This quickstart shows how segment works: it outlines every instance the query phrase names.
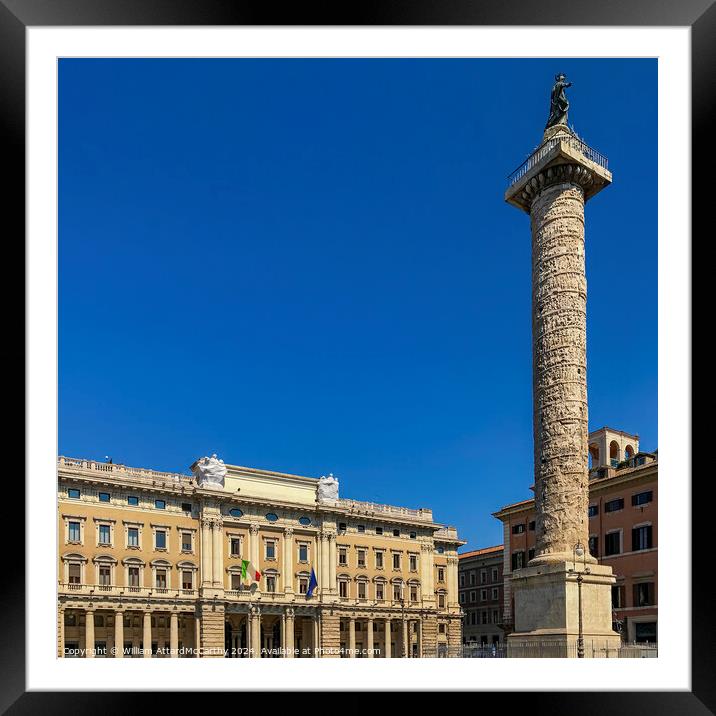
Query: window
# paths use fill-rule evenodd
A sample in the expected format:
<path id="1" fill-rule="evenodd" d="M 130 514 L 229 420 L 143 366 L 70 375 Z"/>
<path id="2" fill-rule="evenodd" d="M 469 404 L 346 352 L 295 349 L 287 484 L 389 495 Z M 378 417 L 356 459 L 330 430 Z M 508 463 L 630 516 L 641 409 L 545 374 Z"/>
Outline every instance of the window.
<path id="1" fill-rule="evenodd" d="M 534 520 L 529 522 L 529 526 L 528 527 L 529 531 L 535 531 L 536 527 L 536 520 L 535 522 Z"/>
<path id="2" fill-rule="evenodd" d="M 229 510 L 229 515 L 235 518 L 241 518 L 243 515 L 243 511 L 238 508 L 233 508 Z"/>
<path id="3" fill-rule="evenodd" d="M 109 586 L 111 583 L 111 568 L 108 566 L 99 566 L 99 584 L 102 586 Z"/>
<path id="4" fill-rule="evenodd" d="M 512 531 L 513 534 L 521 534 L 525 532 L 525 528 L 524 524 L 517 524 L 513 526 Z"/>
<path id="5" fill-rule="evenodd" d="M 599 506 L 595 504 L 596 505 L 590 505 L 588 509 L 588 516 L 589 518 L 596 517 L 599 513 Z"/>
<path id="6" fill-rule="evenodd" d="M 652 548 L 652 525 L 644 525 L 632 529 L 632 551 L 638 551 Z"/>
<path id="7" fill-rule="evenodd" d="M 604 552 L 605 556 L 615 555 L 621 553 L 621 533 L 618 531 L 608 533 L 605 535 Z"/>
<path id="8" fill-rule="evenodd" d="M 377 570 L 378 569 L 383 569 L 384 565 L 384 553 L 381 551 L 376 551 L 375 556 L 375 561 Z"/>
<path id="9" fill-rule="evenodd" d="M 230 537 L 230 554 L 232 557 L 236 557 L 240 556 L 241 552 L 241 539 L 237 537 Z"/>
<path id="10" fill-rule="evenodd" d="M 591 556 L 595 557 L 595 558 L 599 556 L 598 549 L 598 536 L 589 536 L 589 552 Z"/>
<path id="11" fill-rule="evenodd" d="M 634 585 L 634 602 L 633 606 L 636 607 L 650 606 L 654 604 L 654 584 L 651 582 L 644 582 L 635 584 Z"/>
<path id="12" fill-rule="evenodd" d="M 339 590 L 339 597 L 344 598 L 348 598 L 348 584 L 346 580 L 342 580 L 338 582 Z"/>
<path id="13" fill-rule="evenodd" d="M 410 571 L 415 572 L 419 571 L 418 570 L 418 560 L 417 555 L 410 554 L 409 559 L 409 567 Z"/>
<path id="14" fill-rule="evenodd" d="M 266 540 L 265 544 L 266 550 L 265 556 L 267 560 L 276 560 L 276 542 L 273 540 Z"/>
<path id="15" fill-rule="evenodd" d="M 298 558 L 299 562 L 308 562 L 309 558 L 309 545 L 306 543 L 298 543 Z"/>
<path id="16" fill-rule="evenodd" d="M 519 551 L 517 552 L 513 552 L 511 560 L 511 566 L 513 571 L 523 568 L 525 565 L 525 551 Z"/>
<path id="17" fill-rule="evenodd" d="M 392 556 L 392 565 L 394 570 L 399 570 L 401 567 L 401 554 L 399 553 L 393 553 Z"/>
<path id="18" fill-rule="evenodd" d="M 299 520 L 299 523 L 304 526 L 310 526 L 312 523 L 310 518 L 306 516 L 302 516 Z"/>
<path id="19" fill-rule="evenodd" d="M 68 488 L 67 493 L 68 497 L 74 499 L 79 499 L 81 494 L 79 489 L 72 488 Z"/>
<path id="20" fill-rule="evenodd" d="M 437 572 L 437 576 L 438 582 L 444 583 L 445 579 L 445 568 L 443 567 L 438 567 Z"/>
<path id="21" fill-rule="evenodd" d="M 344 547 L 340 547 L 338 551 L 338 564 L 341 566 L 347 566 L 347 549 Z"/>
<path id="22" fill-rule="evenodd" d="M 485 584 L 487 580 L 487 577 L 486 570 L 482 569 L 480 572 L 480 582 L 481 584 Z"/>
<path id="23" fill-rule="evenodd" d="M 166 531 L 157 529 L 155 533 L 155 549 L 160 550 L 164 550 L 167 548 L 166 544 Z"/>
<path id="24" fill-rule="evenodd" d="M 498 568 L 492 568 L 492 580 L 493 582 L 497 582 L 499 578 L 499 573 Z"/>
<path id="25" fill-rule="evenodd" d="M 604 512 L 607 513 L 614 512 L 623 509 L 624 505 L 624 498 L 619 498 L 606 502 L 604 505 Z"/>
<path id="26" fill-rule="evenodd" d="M 438 594 L 438 607 L 441 608 L 445 608 L 445 594 L 441 592 L 441 593 Z M 440 633 L 444 633 L 444 625 L 440 625 L 443 627 L 443 631 Z"/>
<path id="27" fill-rule="evenodd" d="M 110 532 L 110 525 L 106 524 L 99 524 L 98 541 L 99 545 L 110 545 L 111 541 Z"/>
<path id="28" fill-rule="evenodd" d="M 417 532 L 413 531 L 412 530 L 409 534 L 410 539 L 417 539 Z"/>
<path id="29" fill-rule="evenodd" d="M 127 541 L 128 547 L 139 547 L 139 529 L 136 527 L 129 527 L 127 531 Z"/>
<path id="30" fill-rule="evenodd" d="M 181 548 L 183 552 L 192 552 L 192 532 L 183 532 L 181 536 L 182 537 L 181 542 Z"/>
<path id="31" fill-rule="evenodd" d="M 366 553 L 365 549 L 357 549 L 357 566 L 364 568 L 366 565 L 366 558 L 365 560 Z"/>
<path id="32" fill-rule="evenodd" d="M 127 504 L 131 506 L 138 506 L 139 504 L 139 500 L 138 496 L 130 495 L 127 498 Z"/>
<path id="33" fill-rule="evenodd" d="M 75 542 L 79 543 L 81 538 L 80 526 L 80 522 L 70 521 L 68 524 L 68 542 Z"/>
<path id="34" fill-rule="evenodd" d="M 156 499 L 155 502 L 155 508 L 158 509 L 162 510 L 166 509 L 166 500 Z"/>
<path id="35" fill-rule="evenodd" d="M 379 526 L 377 526 L 376 525 L 375 530 L 376 535 L 382 535 L 383 533 L 383 527 Z"/>
<path id="36" fill-rule="evenodd" d="M 81 564 L 68 564 L 68 576 L 70 584 L 80 584 L 81 572 Z"/>
<path id="37" fill-rule="evenodd" d="M 411 585 L 410 588 L 410 601 L 415 604 L 418 600 L 418 590 L 417 585 Z"/>
<path id="38" fill-rule="evenodd" d="M 498 588 L 494 587 L 496 588 L 492 588 L 491 593 L 491 599 L 493 600 L 497 600 L 498 598 Z"/>
<path id="39" fill-rule="evenodd" d="M 652 502 L 653 496 L 653 491 L 644 491 L 646 492 L 639 493 L 632 496 L 631 501 L 632 506 L 639 506 L 647 504 Z"/>
<path id="40" fill-rule="evenodd" d="M 657 622 L 637 622 L 634 624 L 635 630 L 635 643 L 644 643 L 648 642 L 653 643 L 657 643 Z"/>
<path id="41" fill-rule="evenodd" d="M 470 585 L 472 586 L 476 584 L 476 574 L 473 570 L 470 574 Z"/>
<path id="42" fill-rule="evenodd" d="M 231 572 L 231 590 L 238 591 L 241 589 L 241 573 Z"/>
<path id="43" fill-rule="evenodd" d="M 446 625 L 444 624 L 439 624 L 439 628 L 438 630 L 440 634 L 445 634 L 446 632 Z M 443 596 L 445 595 L 440 595 Z"/>
<path id="44" fill-rule="evenodd" d="M 477 592 L 473 590 L 470 593 L 470 601 L 472 602 L 476 602 L 477 600 Z"/>
<path id="45" fill-rule="evenodd" d="M 442 546 L 437 546 L 435 550 L 437 554 L 443 554 L 444 552 L 444 547 Z"/>
<path id="46" fill-rule="evenodd" d="M 400 529 L 396 529 L 398 528 L 392 530 L 394 531 L 392 532 L 394 537 L 400 537 Z"/>
<path id="47" fill-rule="evenodd" d="M 358 595 L 358 599 L 366 600 L 367 591 L 366 582 L 360 580 L 357 584 Z"/>
<path id="48" fill-rule="evenodd" d="M 274 522 L 278 520 L 278 516 L 274 513 L 267 513 L 265 516 L 266 520 L 270 522 Z"/>
<path id="49" fill-rule="evenodd" d="M 528 556 L 527 558 L 528 562 L 535 558 L 535 548 L 530 548 L 528 551 Z"/>
<path id="50" fill-rule="evenodd" d="M 299 579 L 299 594 L 307 594 L 308 590 L 309 578 L 302 575 Z"/>
<path id="51" fill-rule="evenodd" d="M 357 526 L 357 531 L 360 533 L 365 533 L 365 526 L 361 524 L 360 524 L 358 525 Z"/>
<path id="52" fill-rule="evenodd" d="M 402 598 L 402 583 L 398 582 L 393 584 L 393 601 L 400 601 Z"/>
<path id="53" fill-rule="evenodd" d="M 181 508 L 183 512 L 187 513 L 191 513 L 192 509 L 192 505 L 193 504 L 184 502 L 185 503 L 181 503 Z"/>
<path id="54" fill-rule="evenodd" d="M 384 599 L 384 583 L 382 582 L 376 582 L 376 600 L 379 601 L 383 601 Z"/>
<path id="55" fill-rule="evenodd" d="M 135 566 L 130 566 L 128 569 L 128 579 L 130 587 L 139 587 L 139 580 L 140 578 L 139 567 Z"/>
<path id="56" fill-rule="evenodd" d="M 110 493 L 104 492 L 100 492 L 99 491 L 98 496 L 100 502 L 110 502 Z"/>
<path id="57" fill-rule="evenodd" d="M 345 533 L 347 529 L 347 524 L 343 522 L 340 522 L 338 526 L 338 531 L 341 532 Z"/>
<path id="58" fill-rule="evenodd" d="M 465 575 L 464 573 L 460 573 L 459 578 L 459 583 L 460 587 L 464 587 L 465 585 Z"/>
<path id="59" fill-rule="evenodd" d="M 480 601 L 487 601 L 487 590 L 485 589 L 481 589 L 480 592 Z"/>
<path id="60" fill-rule="evenodd" d="M 460 593 L 459 598 L 459 602 L 462 604 L 464 604 L 466 600 L 466 594 L 464 593 Z"/>
<path id="61" fill-rule="evenodd" d="M 613 585 L 611 588 L 611 593 L 612 609 L 618 609 L 624 607 L 624 589 L 623 585 Z"/>
<path id="62" fill-rule="evenodd" d="M 156 588 L 167 589 L 167 573 L 166 569 L 156 569 Z"/>
<path id="63" fill-rule="evenodd" d="M 276 593 L 276 578 L 273 574 L 266 577 L 266 591 L 270 593 Z"/>

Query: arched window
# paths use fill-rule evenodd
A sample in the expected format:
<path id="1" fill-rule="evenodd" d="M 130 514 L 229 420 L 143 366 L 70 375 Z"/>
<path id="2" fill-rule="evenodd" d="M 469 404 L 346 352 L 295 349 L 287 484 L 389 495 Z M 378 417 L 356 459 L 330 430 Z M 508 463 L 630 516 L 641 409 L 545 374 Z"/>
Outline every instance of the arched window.
<path id="1" fill-rule="evenodd" d="M 611 441 L 609 448 L 610 454 L 610 463 L 612 467 L 616 467 L 618 465 L 620 456 L 619 444 L 615 441 Z"/>
<path id="2" fill-rule="evenodd" d="M 600 455 L 599 446 L 597 443 L 589 444 L 589 469 L 595 468 L 600 465 Z"/>
<path id="3" fill-rule="evenodd" d="M 634 449 L 631 445 L 627 445 L 625 448 L 624 454 L 626 460 L 631 459 L 634 455 Z"/>

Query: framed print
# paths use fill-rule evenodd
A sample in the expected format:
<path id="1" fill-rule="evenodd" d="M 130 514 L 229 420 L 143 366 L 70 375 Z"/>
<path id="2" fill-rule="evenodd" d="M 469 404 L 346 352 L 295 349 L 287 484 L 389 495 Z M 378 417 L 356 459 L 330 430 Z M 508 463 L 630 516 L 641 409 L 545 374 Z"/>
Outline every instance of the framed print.
<path id="1" fill-rule="evenodd" d="M 703 713 L 714 709 L 711 601 L 703 574 L 706 517 L 691 514 L 708 499 L 691 466 L 691 216 L 704 211 L 706 182 L 693 180 L 692 147 L 709 147 L 716 12 L 707 0 L 655 8 L 633 1 L 614 9 L 591 4 L 380 4 L 343 9 L 306 7 L 271 17 L 254 3 L 179 2 L 169 8 L 106 2 L 48 4 L 1 0 L 3 153 L 13 174 L 5 209 L 26 241 L 27 443 L 23 499 L 14 488 L 12 518 L 26 525 L 24 563 L 13 553 L 3 611 L 3 706 L 9 713 L 125 707 L 132 691 L 490 691 L 551 713 L 597 710 Z"/>

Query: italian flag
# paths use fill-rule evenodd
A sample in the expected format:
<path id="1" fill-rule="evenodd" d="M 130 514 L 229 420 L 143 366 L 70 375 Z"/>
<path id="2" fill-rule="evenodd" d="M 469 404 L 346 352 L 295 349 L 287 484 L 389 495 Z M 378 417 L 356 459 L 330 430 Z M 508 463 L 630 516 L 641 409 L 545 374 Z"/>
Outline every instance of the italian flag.
<path id="1" fill-rule="evenodd" d="M 251 562 L 247 560 L 242 560 L 242 580 L 245 580 L 248 576 L 253 581 L 257 582 L 261 579 L 261 574 L 259 570 L 257 570 Z"/>

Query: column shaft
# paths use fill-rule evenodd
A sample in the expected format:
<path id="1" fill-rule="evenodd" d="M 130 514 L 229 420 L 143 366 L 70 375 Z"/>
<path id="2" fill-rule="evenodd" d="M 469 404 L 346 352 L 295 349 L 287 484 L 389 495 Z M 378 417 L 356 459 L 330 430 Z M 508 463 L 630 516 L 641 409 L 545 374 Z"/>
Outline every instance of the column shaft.
<path id="1" fill-rule="evenodd" d="M 151 658 L 152 654 L 152 643 L 151 620 L 151 611 L 145 611 L 143 617 L 143 658 Z"/>
<path id="2" fill-rule="evenodd" d="M 391 658 L 391 622 L 388 618 L 385 621 L 385 658 Z"/>
<path id="3" fill-rule="evenodd" d="M 174 610 L 170 615 L 170 656 L 174 658 L 178 657 L 178 614 Z"/>
<path id="4" fill-rule="evenodd" d="M 202 521 L 201 530 L 201 564 L 202 586 L 210 586 L 212 579 L 211 573 L 212 567 L 212 545 L 210 524 L 206 521 Z"/>
<path id="5" fill-rule="evenodd" d="M 124 611 L 117 610 L 115 613 L 114 636 L 115 658 L 123 658 L 124 640 Z"/>
<path id="6" fill-rule="evenodd" d="M 367 651 L 368 649 L 367 658 L 373 658 L 374 640 L 374 619 L 367 619 Z"/>
<path id="7" fill-rule="evenodd" d="M 356 625 L 354 617 L 349 617 L 349 657 L 354 659 L 355 655 L 356 642 L 355 635 L 355 627 Z"/>
<path id="8" fill-rule="evenodd" d="M 94 610 L 88 609 L 85 614 L 85 658 L 94 658 L 95 637 L 94 626 Z"/>

